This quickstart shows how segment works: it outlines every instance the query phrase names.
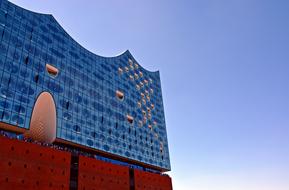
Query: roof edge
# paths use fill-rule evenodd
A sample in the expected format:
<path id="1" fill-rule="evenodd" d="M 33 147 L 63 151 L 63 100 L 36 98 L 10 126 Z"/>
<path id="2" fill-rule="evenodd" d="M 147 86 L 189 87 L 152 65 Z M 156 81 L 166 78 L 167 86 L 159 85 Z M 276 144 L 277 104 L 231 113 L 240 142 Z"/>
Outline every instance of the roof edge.
<path id="1" fill-rule="evenodd" d="M 140 67 L 144 70 L 150 73 L 159 74 L 159 70 L 153 71 L 149 70 L 145 68 L 140 64 L 139 63 L 134 57 L 128 49 L 114 56 L 105 56 L 99 55 L 89 50 L 82 45 L 70 35 L 58 21 L 51 13 L 43 13 L 34 11 L 27 9 L 15 4 L 7 0 L 6 1 L 24 10 L 33 14 L 39 15 L 52 18 L 62 30 L 64 32 L 68 35 L 67 36 L 82 48 L 86 51 L 98 57 L 110 59 L 117 58 L 121 57 L 126 55 L 134 59 L 135 63 L 136 61 Z"/>

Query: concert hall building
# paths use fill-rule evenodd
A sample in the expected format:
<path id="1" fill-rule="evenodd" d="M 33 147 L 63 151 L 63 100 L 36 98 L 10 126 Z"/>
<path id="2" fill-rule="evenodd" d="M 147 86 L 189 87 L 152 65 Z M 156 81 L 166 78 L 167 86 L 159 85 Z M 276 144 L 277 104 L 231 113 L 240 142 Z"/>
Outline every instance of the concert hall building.
<path id="1" fill-rule="evenodd" d="M 52 15 L 37 13 L 24 9 L 6 0 L 0 0 L 0 148 L 0 189 L 70 189 L 93 190 L 101 189 L 122 190 L 136 190 L 141 189 L 172 190 L 171 178 L 163 172 L 170 171 L 170 162 L 165 120 L 159 72 L 151 72 L 143 68 L 128 51 L 114 57 L 102 57 L 87 50 L 75 41 L 60 25 Z"/>

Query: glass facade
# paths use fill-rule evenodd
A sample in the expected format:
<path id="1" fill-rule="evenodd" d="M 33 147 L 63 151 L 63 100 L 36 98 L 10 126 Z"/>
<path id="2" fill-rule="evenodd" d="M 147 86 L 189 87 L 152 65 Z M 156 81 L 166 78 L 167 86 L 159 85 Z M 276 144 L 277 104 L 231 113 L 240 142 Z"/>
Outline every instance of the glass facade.
<path id="1" fill-rule="evenodd" d="M 149 72 L 140 66 L 128 51 L 116 57 L 102 57 L 89 52 L 70 37 L 51 15 L 35 13 L 24 9 L 5 0 L 0 0 L 1 7 L 0 14 L 0 79 L 1 83 L 0 90 L 0 121 L 22 128 L 28 129 L 34 104 L 39 94 L 45 91 L 52 93 L 56 105 L 57 113 L 57 138 L 65 140 L 126 158 L 161 168 L 165 170 L 170 170 L 169 154 L 159 72 Z"/>

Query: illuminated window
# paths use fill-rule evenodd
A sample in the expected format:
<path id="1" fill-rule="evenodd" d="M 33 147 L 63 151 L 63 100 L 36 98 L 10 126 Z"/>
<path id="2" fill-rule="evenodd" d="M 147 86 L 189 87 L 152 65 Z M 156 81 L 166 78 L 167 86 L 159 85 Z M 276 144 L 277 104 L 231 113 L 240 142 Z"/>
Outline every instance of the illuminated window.
<path id="1" fill-rule="evenodd" d="M 116 91 L 116 95 L 119 100 L 123 100 L 124 98 L 124 93 L 118 90 Z"/>
<path id="2" fill-rule="evenodd" d="M 135 63 L 135 68 L 138 69 L 139 67 L 139 65 Z"/>
<path id="3" fill-rule="evenodd" d="M 149 80 L 151 84 L 153 82 L 151 78 Z"/>
<path id="4" fill-rule="evenodd" d="M 151 104 L 151 108 L 154 109 L 154 104 Z"/>
<path id="5" fill-rule="evenodd" d="M 130 69 L 133 70 L 134 69 L 133 65 L 130 65 Z"/>
<path id="6" fill-rule="evenodd" d="M 141 97 L 144 98 L 144 94 L 142 93 L 141 92 Z"/>
<path id="7" fill-rule="evenodd" d="M 139 108 L 141 108 L 141 102 L 140 101 L 137 103 Z"/>
<path id="8" fill-rule="evenodd" d="M 58 73 L 58 69 L 55 67 L 49 64 L 46 64 L 46 70 L 49 75 L 53 77 L 56 77 Z"/>
<path id="9" fill-rule="evenodd" d="M 123 73 L 123 70 L 120 68 L 118 68 L 118 73 L 121 74 Z"/>
<path id="10" fill-rule="evenodd" d="M 150 100 L 150 98 L 148 94 L 146 97 L 149 102 Z"/>
<path id="11" fill-rule="evenodd" d="M 150 102 L 150 97 L 147 96 L 147 101 Z"/>
<path id="12" fill-rule="evenodd" d="M 152 126 L 150 125 L 148 125 L 149 129 L 153 130 L 152 129 Z"/>
<path id="13" fill-rule="evenodd" d="M 132 82 L 134 79 L 134 78 L 131 74 L 129 77 Z"/>
<path id="14" fill-rule="evenodd" d="M 127 116 L 127 121 L 131 124 L 132 124 L 134 119 L 133 118 L 132 116 L 128 115 Z"/>
<path id="15" fill-rule="evenodd" d="M 139 90 L 140 90 L 140 86 L 138 85 L 136 85 L 136 89 Z"/>
<path id="16" fill-rule="evenodd" d="M 129 70 L 129 68 L 127 67 L 125 67 L 125 71 L 128 72 Z"/>
<path id="17" fill-rule="evenodd" d="M 134 74 L 135 79 L 138 79 L 139 77 L 137 73 Z"/>
<path id="18" fill-rule="evenodd" d="M 133 61 L 130 59 L 128 59 L 128 63 L 131 65 L 133 65 Z"/>
<path id="19" fill-rule="evenodd" d="M 143 97 L 142 101 L 144 105 L 146 105 L 146 101 Z"/>
<path id="20" fill-rule="evenodd" d="M 152 119 L 150 118 L 152 117 L 150 113 L 148 113 L 148 119 Z"/>
<path id="21" fill-rule="evenodd" d="M 143 77 L 143 74 L 140 70 L 139 75 L 141 77 Z"/>
<path id="22" fill-rule="evenodd" d="M 143 124 L 146 124 L 147 120 L 147 118 L 145 116 L 143 119 Z"/>
<path id="23" fill-rule="evenodd" d="M 148 81 L 146 80 L 144 80 L 144 82 L 147 86 L 148 85 Z"/>

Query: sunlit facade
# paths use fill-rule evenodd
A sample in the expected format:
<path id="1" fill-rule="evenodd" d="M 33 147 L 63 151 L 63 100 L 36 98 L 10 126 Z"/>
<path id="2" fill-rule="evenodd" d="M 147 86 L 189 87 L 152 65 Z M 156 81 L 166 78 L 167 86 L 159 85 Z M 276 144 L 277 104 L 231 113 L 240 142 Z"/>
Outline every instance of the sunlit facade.
<path id="1" fill-rule="evenodd" d="M 49 141 L 90 149 L 108 157 L 159 171 L 170 171 L 170 165 L 168 145 L 162 96 L 159 72 L 151 72 L 143 69 L 128 51 L 116 57 L 102 57 L 88 51 L 71 38 L 58 23 L 52 15 L 31 12 L 13 4 L 6 0 L 0 0 L 1 7 L 0 14 L 0 79 L 1 83 L 0 92 L 0 120 L 2 128 L 20 132 L 40 141 L 49 134 Z M 55 107 L 55 125 L 53 115 L 53 107 L 48 108 L 50 104 L 45 105 L 40 109 L 35 109 L 38 100 L 43 92 L 50 93 Z M 53 130 L 47 130 L 46 126 L 56 126 L 55 136 Z M 43 113 L 33 119 L 33 112 L 38 113 Z"/>

